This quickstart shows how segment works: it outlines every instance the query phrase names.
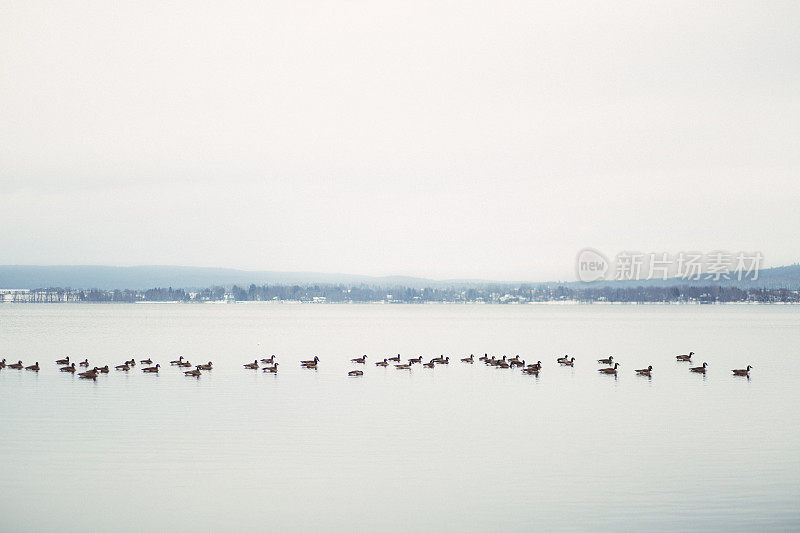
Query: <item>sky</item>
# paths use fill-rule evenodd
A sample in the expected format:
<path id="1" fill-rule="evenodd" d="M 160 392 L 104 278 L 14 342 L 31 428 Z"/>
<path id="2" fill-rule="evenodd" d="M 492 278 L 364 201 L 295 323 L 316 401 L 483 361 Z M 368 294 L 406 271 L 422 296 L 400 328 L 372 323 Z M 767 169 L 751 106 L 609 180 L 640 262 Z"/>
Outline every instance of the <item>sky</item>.
<path id="1" fill-rule="evenodd" d="M 800 4 L 793 2 L 478 2 L 470 1 L 112 2 L 0 1 L 0 264 L 193 265 L 265 270 L 508 280 L 574 279 L 576 254 L 587 246 L 604 252 L 759 251 L 771 267 L 800 261 Z"/>

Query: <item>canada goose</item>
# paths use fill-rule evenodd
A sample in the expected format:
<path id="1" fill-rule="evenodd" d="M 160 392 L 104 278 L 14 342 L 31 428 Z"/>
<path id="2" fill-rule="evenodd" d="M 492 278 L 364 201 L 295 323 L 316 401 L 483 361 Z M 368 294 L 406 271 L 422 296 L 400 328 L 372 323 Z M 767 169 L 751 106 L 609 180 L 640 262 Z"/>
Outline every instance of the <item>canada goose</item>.
<path id="1" fill-rule="evenodd" d="M 509 364 L 512 368 L 515 367 L 523 367 L 525 366 L 525 362 L 524 360 L 520 361 L 517 357 L 517 359 L 511 360 Z"/>
<path id="2" fill-rule="evenodd" d="M 98 369 L 96 367 L 91 370 L 79 373 L 78 377 L 82 379 L 89 379 L 96 380 L 97 376 L 97 371 Z"/>
<path id="3" fill-rule="evenodd" d="M 97 368 L 95 370 L 101 373 L 109 373 L 109 369 L 108 365 L 105 365 L 105 366 Z"/>
<path id="4" fill-rule="evenodd" d="M 21 360 L 17 362 L 19 363 L 15 363 L 7 365 L 9 369 L 10 368 L 13 369 L 17 369 L 19 370 L 23 368 L 23 364 L 22 364 Z"/>
<path id="5" fill-rule="evenodd" d="M 394 366 L 398 369 L 403 370 L 409 370 L 411 369 L 411 365 L 409 364 L 397 364 Z"/>
<path id="6" fill-rule="evenodd" d="M 575 357 L 571 357 L 570 359 L 564 359 L 563 361 L 559 361 L 560 364 L 566 366 L 574 366 L 574 363 Z"/>
<path id="7" fill-rule="evenodd" d="M 25 370 L 35 371 L 38 372 L 40 368 L 39 367 L 38 360 L 34 365 L 27 366 L 26 365 Z"/>
<path id="8" fill-rule="evenodd" d="M 485 356 L 479 357 L 479 361 L 481 361 L 485 362 L 489 360 L 488 352 L 483 355 Z"/>
<path id="9" fill-rule="evenodd" d="M 69 357 L 68 355 L 66 358 L 57 360 L 56 363 L 58 365 L 68 365 L 70 364 Z"/>
<path id="10" fill-rule="evenodd" d="M 542 365 L 541 361 L 537 361 L 537 363 L 534 363 L 527 365 L 527 368 L 532 368 L 538 371 L 539 370 L 540 370 Z"/>
<path id="11" fill-rule="evenodd" d="M 702 366 L 690 368 L 690 371 L 705 374 L 706 372 L 707 363 L 703 362 Z"/>
<path id="12" fill-rule="evenodd" d="M 140 363 L 143 364 L 151 365 L 152 364 L 152 360 L 149 358 L 147 359 L 141 360 Z"/>
<path id="13" fill-rule="evenodd" d="M 350 361 L 354 363 L 365 364 L 367 357 L 367 355 L 363 355 L 362 357 L 350 359 L 352 360 Z"/>
<path id="14" fill-rule="evenodd" d="M 408 364 L 411 364 L 409 365 L 416 363 L 421 364 L 423 360 L 423 358 L 424 357 L 420 356 L 416 358 L 411 358 L 408 360 Z"/>
<path id="15" fill-rule="evenodd" d="M 130 366 L 126 363 L 124 364 L 118 365 L 114 368 L 117 370 L 124 371 L 128 371 L 130 370 Z"/>
<path id="16" fill-rule="evenodd" d="M 470 354 L 470 356 L 461 359 L 461 362 L 472 364 L 474 363 L 474 355 L 472 354 Z"/>
<path id="17" fill-rule="evenodd" d="M 388 363 L 386 358 L 385 357 L 383 361 L 376 362 L 375 365 L 378 366 L 384 367 L 388 366 Z"/>
<path id="18" fill-rule="evenodd" d="M 74 373 L 76 369 L 75 370 L 75 365 L 74 361 L 71 365 L 60 368 L 60 371 L 63 372 L 67 372 Z"/>
<path id="19" fill-rule="evenodd" d="M 691 358 L 694 353 L 695 352 L 689 352 L 689 354 L 676 355 L 676 360 L 678 361 L 691 361 Z"/>
<path id="20" fill-rule="evenodd" d="M 130 360 L 124 363 L 131 367 L 135 366 L 136 363 L 134 359 L 133 358 Z"/>
<path id="21" fill-rule="evenodd" d="M 359 370 L 353 370 L 348 372 L 348 376 L 356 377 L 357 376 L 361 376 L 363 375 L 363 371 Z"/>
<path id="22" fill-rule="evenodd" d="M 170 365 L 179 365 L 181 364 L 183 360 L 183 356 L 180 356 L 178 360 L 176 360 L 170 361 Z"/>
<path id="23" fill-rule="evenodd" d="M 493 355 L 490 360 L 487 361 L 488 364 L 492 366 L 496 366 L 500 364 L 501 362 L 505 362 L 506 360 L 506 356 L 504 355 L 501 360 L 495 359 Z"/>
<path id="24" fill-rule="evenodd" d="M 648 368 L 640 369 L 636 369 L 635 372 L 640 375 L 650 376 L 651 374 L 652 369 L 652 365 L 649 365 Z"/>
<path id="25" fill-rule="evenodd" d="M 613 364 L 613 356 L 610 356 L 606 359 L 599 359 L 597 362 L 601 364 L 605 364 L 609 365 Z"/>
<path id="26" fill-rule="evenodd" d="M 557 358 L 557 362 L 559 363 L 563 363 L 569 361 L 569 357 L 570 356 L 566 355 L 565 356 Z"/>
<path id="27" fill-rule="evenodd" d="M 182 368 L 188 368 L 192 366 L 193 366 L 188 359 L 184 361 L 179 363 L 176 365 Z"/>
<path id="28" fill-rule="evenodd" d="M 516 355 L 512 358 L 508 359 L 508 364 L 517 363 L 520 361 L 519 356 L 520 355 Z"/>
<path id="29" fill-rule="evenodd" d="M 275 355 L 273 355 L 268 358 L 263 358 L 261 359 L 261 363 L 266 364 L 270 364 L 274 363 Z"/>
<path id="30" fill-rule="evenodd" d="M 79 366 L 84 367 L 88 367 L 89 365 L 88 359 L 83 360 L 85 361 L 79 363 Z"/>
<path id="31" fill-rule="evenodd" d="M 212 370 L 212 362 L 210 361 L 206 364 L 197 365 L 197 368 L 201 370 L 206 370 L 208 371 Z"/>
<path id="32" fill-rule="evenodd" d="M 199 377 L 201 374 L 201 372 L 199 368 L 195 368 L 195 369 L 184 371 L 185 376 L 195 377 Z"/>
<path id="33" fill-rule="evenodd" d="M 0 360 L 0 369 L 1 369 L 6 367 L 6 360 L 4 357 L 1 362 Z"/>
<path id="34" fill-rule="evenodd" d="M 499 368 L 507 369 L 511 367 L 511 365 L 506 361 L 501 361 L 494 367 Z"/>
<path id="35" fill-rule="evenodd" d="M 277 362 L 273 364 L 273 366 L 264 367 L 263 372 L 268 373 L 277 373 L 279 362 L 278 364 Z"/>
<path id="36" fill-rule="evenodd" d="M 449 356 L 448 356 L 443 359 L 441 357 L 436 360 L 436 363 L 439 364 L 449 364 Z"/>
<path id="37" fill-rule="evenodd" d="M 396 362 L 399 363 L 400 361 L 400 354 L 396 354 L 398 355 L 393 357 L 388 358 L 388 361 Z"/>
<path id="38" fill-rule="evenodd" d="M 749 376 L 749 372 L 752 367 L 750 366 L 752 365 L 747 365 L 746 369 L 736 369 L 732 370 L 733 375 L 740 376 Z"/>
<path id="39" fill-rule="evenodd" d="M 523 373 L 532 375 L 536 375 L 538 376 L 540 369 L 539 367 L 533 366 L 529 366 L 527 367 L 522 369 Z"/>
<path id="40" fill-rule="evenodd" d="M 308 365 L 315 366 L 319 362 L 319 358 L 316 356 L 314 356 L 314 359 L 310 360 L 300 361 L 301 365 L 308 366 Z"/>
<path id="41" fill-rule="evenodd" d="M 598 372 L 606 374 L 612 374 L 616 375 L 617 373 L 617 368 L 619 365 L 619 363 L 614 363 L 614 367 L 598 369 Z"/>
<path id="42" fill-rule="evenodd" d="M 161 364 L 157 364 L 153 367 L 149 367 L 143 368 L 143 372 L 150 373 L 158 373 Z"/>
<path id="43" fill-rule="evenodd" d="M 423 366 L 427 368 L 434 368 L 436 363 L 435 364 L 435 360 L 431 360 L 431 361 L 427 363 L 423 363 L 422 367 Z"/>
<path id="44" fill-rule="evenodd" d="M 259 367 L 258 361 L 256 360 L 255 359 L 253 363 L 243 364 L 244 368 L 251 369 L 258 369 Z"/>

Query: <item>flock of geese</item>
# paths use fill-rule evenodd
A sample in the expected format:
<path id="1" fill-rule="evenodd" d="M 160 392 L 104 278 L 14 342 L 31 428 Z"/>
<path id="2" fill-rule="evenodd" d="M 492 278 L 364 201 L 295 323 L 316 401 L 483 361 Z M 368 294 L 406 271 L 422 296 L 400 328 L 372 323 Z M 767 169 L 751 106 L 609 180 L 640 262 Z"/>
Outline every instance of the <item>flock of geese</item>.
<path id="1" fill-rule="evenodd" d="M 488 366 L 503 369 L 520 369 L 524 374 L 538 376 L 542 368 L 542 361 L 528 364 L 517 355 L 511 358 L 504 355 L 500 358 L 486 354 L 476 359 Z M 110 372 L 109 365 L 88 369 L 90 364 L 87 358 L 77 364 L 67 357 L 56 361 L 61 372 L 76 374 L 81 379 L 96 380 L 99 374 L 106 374 Z M 450 357 L 440 356 L 423 363 L 423 356 L 408 359 L 406 363 L 401 362 L 400 354 L 374 363 L 378 367 L 388 367 L 391 363 L 398 370 L 411 370 L 414 364 L 418 364 L 422 367 L 431 369 L 438 365 L 449 365 Z M 180 368 L 190 368 L 182 372 L 187 376 L 199 378 L 203 371 L 212 371 L 213 363 L 194 365 L 181 356 L 168 364 Z M 247 370 L 261 370 L 265 373 L 277 374 L 279 364 L 273 356 L 242 365 Z M 596 360 L 602 367 L 598 369 L 598 373 L 617 376 L 619 362 L 614 360 L 613 356 Z M 5 357 L 0 363 L 0 370 L 5 368 L 38 372 L 40 369 L 38 361 L 34 365 L 24 366 L 22 361 L 6 364 Z M 139 361 L 144 373 L 158 373 L 161 365 L 153 363 L 152 359 L 148 358 Z M 301 368 L 316 370 L 320 361 L 319 357 L 315 355 L 313 359 L 300 361 Z M 134 358 L 114 367 L 115 371 L 127 372 L 137 365 Z M 574 367 L 576 357 L 564 356 L 556 359 L 557 364 L 568 367 Z M 752 366 L 748 365 L 743 369 L 732 369 L 733 376 L 749 377 Z M 650 365 L 646 368 L 634 370 L 637 375 L 651 377 L 654 366 Z M 701 366 L 688 368 L 690 372 L 706 374 L 708 366 L 704 361 Z M 691 362 L 694 352 L 675 356 L 678 362 Z M 350 363 L 366 365 L 367 355 L 350 359 Z M 348 376 L 357 377 L 365 375 L 363 370 L 355 369 L 348 371 Z M 461 363 L 472 364 L 476 361 L 473 354 L 460 359 Z M 81 367 L 87 370 L 77 372 Z"/>

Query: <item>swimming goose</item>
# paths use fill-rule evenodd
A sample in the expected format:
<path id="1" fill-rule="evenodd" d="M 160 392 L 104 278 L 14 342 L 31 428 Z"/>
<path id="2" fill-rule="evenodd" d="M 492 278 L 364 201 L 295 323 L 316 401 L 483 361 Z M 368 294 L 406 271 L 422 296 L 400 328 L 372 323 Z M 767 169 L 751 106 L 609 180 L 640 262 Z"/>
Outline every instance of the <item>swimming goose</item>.
<path id="1" fill-rule="evenodd" d="M 649 377 L 651 374 L 652 369 L 652 365 L 649 365 L 648 368 L 640 369 L 636 369 L 635 372 L 640 375 L 644 375 Z"/>
<path id="2" fill-rule="evenodd" d="M 557 358 L 557 362 L 559 363 L 563 363 L 570 360 L 568 355 L 565 355 L 565 356 Z"/>
<path id="3" fill-rule="evenodd" d="M 506 361 L 500 361 L 499 363 L 495 365 L 496 368 L 500 368 L 507 369 L 511 367 L 511 365 Z"/>
<path id="4" fill-rule="evenodd" d="M 695 352 L 689 352 L 689 354 L 684 354 L 676 356 L 676 360 L 679 361 L 691 361 L 691 358 L 694 353 Z"/>
<path id="5" fill-rule="evenodd" d="M 252 363 L 243 364 L 244 368 L 251 369 L 258 369 L 259 367 L 258 361 L 256 360 Z"/>
<path id="6" fill-rule="evenodd" d="M 6 360 L 4 357 L 1 362 L 0 360 L 0 369 L 1 369 L 6 367 Z"/>
<path id="7" fill-rule="evenodd" d="M 515 359 L 510 361 L 510 367 L 526 367 L 525 362 L 524 360 L 520 361 L 519 359 Z"/>
<path id="8" fill-rule="evenodd" d="M 139 361 L 142 364 L 146 364 L 150 365 L 152 364 L 152 360 L 150 358 Z"/>
<path id="9" fill-rule="evenodd" d="M 361 376 L 363 375 L 363 371 L 359 370 L 353 370 L 348 372 L 348 376 L 356 377 L 357 376 Z"/>
<path id="10" fill-rule="evenodd" d="M 91 370 L 79 373 L 77 377 L 84 379 L 89 379 L 96 380 L 97 376 L 97 369 L 96 367 Z"/>
<path id="11" fill-rule="evenodd" d="M 386 358 L 385 357 L 383 361 L 376 362 L 375 365 L 378 366 L 384 367 L 388 366 L 388 363 Z"/>
<path id="12" fill-rule="evenodd" d="M 183 356 L 180 356 L 178 360 L 176 360 L 170 361 L 170 365 L 179 365 L 181 364 L 183 360 Z"/>
<path id="13" fill-rule="evenodd" d="M 206 364 L 197 365 L 197 368 L 201 370 L 206 370 L 208 371 L 212 370 L 212 362 L 210 361 Z M 278 364 L 276 363 L 275 363 L 276 365 Z"/>
<path id="14" fill-rule="evenodd" d="M 560 364 L 566 366 L 574 366 L 574 363 L 575 357 L 571 357 L 570 359 L 559 361 Z"/>
<path id="15" fill-rule="evenodd" d="M 496 366 L 500 364 L 501 362 L 505 362 L 506 358 L 505 354 L 501 359 L 495 359 L 493 355 L 490 360 L 486 362 L 492 366 Z"/>
<path id="16" fill-rule="evenodd" d="M 405 370 L 409 370 L 411 369 L 411 365 L 409 364 L 395 364 L 397 365 L 393 365 L 398 369 Z"/>
<path id="17" fill-rule="evenodd" d="M 21 360 L 16 363 L 7 365 L 8 367 L 9 368 L 14 369 L 18 369 L 18 370 L 23 368 L 23 364 L 22 364 Z"/>
<path id="18" fill-rule="evenodd" d="M 264 367 L 263 372 L 268 373 L 277 373 L 279 362 L 278 364 L 277 362 L 273 364 L 273 366 Z"/>
<path id="19" fill-rule="evenodd" d="M 449 356 L 448 356 L 443 359 L 440 356 L 435 362 L 438 364 L 449 364 Z"/>
<path id="20" fill-rule="evenodd" d="M 400 354 L 396 354 L 398 355 L 393 357 L 388 358 L 388 361 L 400 363 Z"/>
<path id="21" fill-rule="evenodd" d="M 423 366 L 427 368 L 434 368 L 436 363 L 435 364 L 435 360 L 432 359 L 431 361 L 427 363 L 423 363 L 422 367 Z"/>
<path id="22" fill-rule="evenodd" d="M 746 369 L 736 369 L 732 370 L 733 375 L 740 376 L 748 376 L 749 378 L 749 372 L 752 367 L 750 366 L 752 365 L 747 365 Z"/>
<path id="23" fill-rule="evenodd" d="M 134 359 L 133 358 L 130 360 L 124 363 L 131 367 L 135 366 L 136 363 Z"/>
<path id="24" fill-rule="evenodd" d="M 707 363 L 703 362 L 702 366 L 690 368 L 690 371 L 693 372 L 701 373 L 705 374 L 706 372 Z"/>
<path id="25" fill-rule="evenodd" d="M 130 370 L 130 366 L 126 363 L 124 364 L 118 365 L 114 368 L 117 370 L 125 371 L 129 371 Z"/>
<path id="26" fill-rule="evenodd" d="M 470 354 L 470 356 L 461 359 L 461 362 L 472 364 L 474 363 L 474 355 L 472 354 Z"/>
<path id="27" fill-rule="evenodd" d="M 520 361 L 519 356 L 520 355 L 516 355 L 512 358 L 508 359 L 508 364 L 517 363 Z"/>
<path id="28" fill-rule="evenodd" d="M 177 366 L 181 367 L 182 368 L 186 367 L 187 368 L 193 366 L 188 359 L 177 364 Z"/>
<path id="29" fill-rule="evenodd" d="M 306 366 L 316 366 L 320 359 L 316 356 L 314 356 L 314 359 L 310 360 L 300 361 L 301 365 Z"/>
<path id="30" fill-rule="evenodd" d="M 529 366 L 527 367 L 522 369 L 522 372 L 526 374 L 534 375 L 538 375 L 540 371 L 540 368 L 536 366 Z"/>
<path id="31" fill-rule="evenodd" d="M 103 373 L 109 373 L 109 369 L 108 365 L 105 365 L 105 366 L 97 368 L 96 369 L 98 372 Z"/>
<path id="32" fill-rule="evenodd" d="M 617 368 L 619 365 L 619 363 L 614 363 L 614 367 L 598 369 L 598 372 L 606 374 L 612 374 L 616 375 L 617 373 Z"/>
<path id="33" fill-rule="evenodd" d="M 68 355 L 66 358 L 57 360 L 56 363 L 58 365 L 68 365 L 70 364 L 69 357 Z"/>
<path id="34" fill-rule="evenodd" d="M 532 368 L 538 371 L 539 370 L 540 370 L 542 365 L 541 361 L 537 361 L 537 363 L 534 363 L 527 365 L 527 368 Z"/>
<path id="35" fill-rule="evenodd" d="M 154 367 L 150 367 L 142 368 L 143 372 L 150 373 L 157 373 L 159 372 L 160 364 L 156 364 Z"/>
<path id="36" fill-rule="evenodd" d="M 84 367 L 88 367 L 89 365 L 88 359 L 83 360 L 85 361 L 79 363 L 79 366 Z"/>
<path id="37" fill-rule="evenodd" d="M 201 372 L 199 368 L 195 368 L 195 369 L 184 371 L 185 376 L 195 377 L 199 377 L 201 374 Z"/>
<path id="38" fill-rule="evenodd" d="M 39 367 L 38 360 L 34 365 L 27 366 L 26 365 L 25 370 L 35 371 L 38 372 L 40 368 Z"/>
<path id="39" fill-rule="evenodd" d="M 261 359 L 261 363 L 266 364 L 270 364 L 274 363 L 275 355 L 273 355 L 268 358 L 263 358 Z"/>
<path id="40" fill-rule="evenodd" d="M 69 366 L 67 366 L 60 368 L 61 373 L 62 372 L 67 372 L 74 373 L 76 369 L 75 368 L 75 364 L 74 362 Z"/>
<path id="41" fill-rule="evenodd" d="M 367 357 L 367 355 L 363 355 L 362 357 L 350 359 L 352 360 L 350 361 L 354 363 L 365 364 Z"/>
<path id="42" fill-rule="evenodd" d="M 416 358 L 411 358 L 408 360 L 408 364 L 410 364 L 410 365 L 415 363 L 422 364 L 423 358 L 424 357 L 420 356 Z"/>
<path id="43" fill-rule="evenodd" d="M 597 362 L 601 364 L 606 364 L 611 365 L 613 362 L 613 356 L 610 356 L 606 359 L 599 359 Z"/>
<path id="44" fill-rule="evenodd" d="M 489 359 L 488 353 L 485 353 L 484 356 L 480 357 L 479 356 L 479 361 L 487 362 Z"/>

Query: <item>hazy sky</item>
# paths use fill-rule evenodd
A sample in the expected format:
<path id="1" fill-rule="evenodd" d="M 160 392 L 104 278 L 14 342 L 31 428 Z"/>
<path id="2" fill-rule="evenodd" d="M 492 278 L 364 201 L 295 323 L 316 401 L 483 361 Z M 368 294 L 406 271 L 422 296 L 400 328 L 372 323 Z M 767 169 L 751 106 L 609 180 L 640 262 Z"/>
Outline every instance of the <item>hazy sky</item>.
<path id="1" fill-rule="evenodd" d="M 91 2 L 0 1 L 0 264 L 173 264 L 253 269 L 509 279 L 573 279 L 576 252 L 590 245 L 612 255 L 622 250 L 662 252 L 729 250 L 761 251 L 770 266 L 800 261 L 800 2 L 409 2 L 300 2 Z"/>

